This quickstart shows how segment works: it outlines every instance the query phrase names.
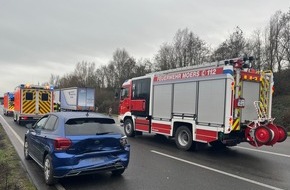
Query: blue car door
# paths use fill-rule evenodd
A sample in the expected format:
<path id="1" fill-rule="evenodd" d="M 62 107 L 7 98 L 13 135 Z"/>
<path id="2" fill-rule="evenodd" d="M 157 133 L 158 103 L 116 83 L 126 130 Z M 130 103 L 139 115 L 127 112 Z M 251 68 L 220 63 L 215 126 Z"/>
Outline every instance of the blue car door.
<path id="1" fill-rule="evenodd" d="M 54 142 L 54 138 L 57 136 L 54 133 L 55 127 L 56 129 L 57 117 L 54 115 L 50 115 L 44 125 L 41 129 L 40 133 L 37 135 L 36 136 L 38 140 L 37 149 L 39 156 L 41 162 L 43 162 L 44 156 L 45 151 L 49 152 L 49 153 L 53 151 Z"/>
<path id="2" fill-rule="evenodd" d="M 43 117 L 34 125 L 33 129 L 30 129 L 29 136 L 30 142 L 29 140 L 30 153 L 35 160 L 40 164 L 42 163 L 41 146 L 42 137 L 41 132 L 48 118 L 48 115 L 47 115 Z"/>

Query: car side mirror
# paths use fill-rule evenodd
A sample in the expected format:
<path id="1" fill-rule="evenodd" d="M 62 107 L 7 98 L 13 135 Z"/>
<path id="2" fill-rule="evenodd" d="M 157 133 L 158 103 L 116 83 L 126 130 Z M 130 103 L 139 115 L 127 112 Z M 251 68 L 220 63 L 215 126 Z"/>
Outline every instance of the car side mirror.
<path id="1" fill-rule="evenodd" d="M 33 127 L 32 123 L 29 123 L 25 125 L 26 127 L 26 128 L 30 129 L 34 128 Z"/>

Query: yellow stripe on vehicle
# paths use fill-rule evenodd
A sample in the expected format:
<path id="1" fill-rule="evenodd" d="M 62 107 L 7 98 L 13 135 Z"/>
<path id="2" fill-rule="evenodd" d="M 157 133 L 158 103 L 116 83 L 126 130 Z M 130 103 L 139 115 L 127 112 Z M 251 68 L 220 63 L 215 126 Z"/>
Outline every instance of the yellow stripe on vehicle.
<path id="1" fill-rule="evenodd" d="M 240 118 L 236 118 L 238 119 L 235 119 L 233 125 L 232 126 L 232 130 L 239 130 L 240 128 Z"/>

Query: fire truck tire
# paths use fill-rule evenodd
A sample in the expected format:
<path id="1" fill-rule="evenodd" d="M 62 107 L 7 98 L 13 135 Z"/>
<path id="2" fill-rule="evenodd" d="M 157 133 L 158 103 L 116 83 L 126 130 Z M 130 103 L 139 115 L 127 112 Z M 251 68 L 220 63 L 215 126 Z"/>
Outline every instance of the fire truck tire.
<path id="1" fill-rule="evenodd" d="M 175 142 L 178 148 L 182 150 L 190 150 L 193 144 L 193 139 L 191 130 L 187 127 L 185 126 L 179 126 L 177 130 L 175 136 Z"/>
<path id="2" fill-rule="evenodd" d="M 17 122 L 17 114 L 14 114 L 13 118 L 14 122 Z"/>
<path id="3" fill-rule="evenodd" d="M 129 137 L 134 137 L 135 135 L 135 133 L 133 123 L 131 119 L 126 119 L 124 122 L 124 130 L 125 134 Z"/>
<path id="4" fill-rule="evenodd" d="M 21 120 L 20 119 L 18 116 L 17 120 L 17 124 L 21 126 L 23 125 L 23 121 Z"/>

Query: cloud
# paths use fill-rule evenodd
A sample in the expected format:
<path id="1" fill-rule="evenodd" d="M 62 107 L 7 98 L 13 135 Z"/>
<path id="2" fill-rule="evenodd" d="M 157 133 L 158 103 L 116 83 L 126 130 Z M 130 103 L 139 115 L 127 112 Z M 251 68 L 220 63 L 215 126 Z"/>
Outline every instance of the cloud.
<path id="1" fill-rule="evenodd" d="M 26 82 L 35 83 L 48 81 L 51 74 L 63 75 L 73 71 L 76 63 L 83 61 L 95 62 L 97 66 L 107 64 L 112 57 L 112 53 L 118 48 L 125 48 L 134 58 L 152 58 L 163 42 L 172 42 L 173 37 L 178 29 L 188 28 L 214 48 L 226 39 L 237 25 L 248 35 L 255 29 L 265 27 L 271 15 L 280 9 L 285 12 L 289 10 L 289 1 L 283 0 L 277 2 L 270 0 L 246 0 L 242 1 L 234 0 L 206 0 L 202 1 L 194 0 L 185 0 L 181 1 L 171 0 L 121 0 L 72 0 L 68 1 L 60 0 L 41 1 L 37 0 L 18 1 L 14 0 L 0 1 L 0 74 L 1 78 L 0 95 L 5 92 L 13 90 L 15 86 Z"/>

